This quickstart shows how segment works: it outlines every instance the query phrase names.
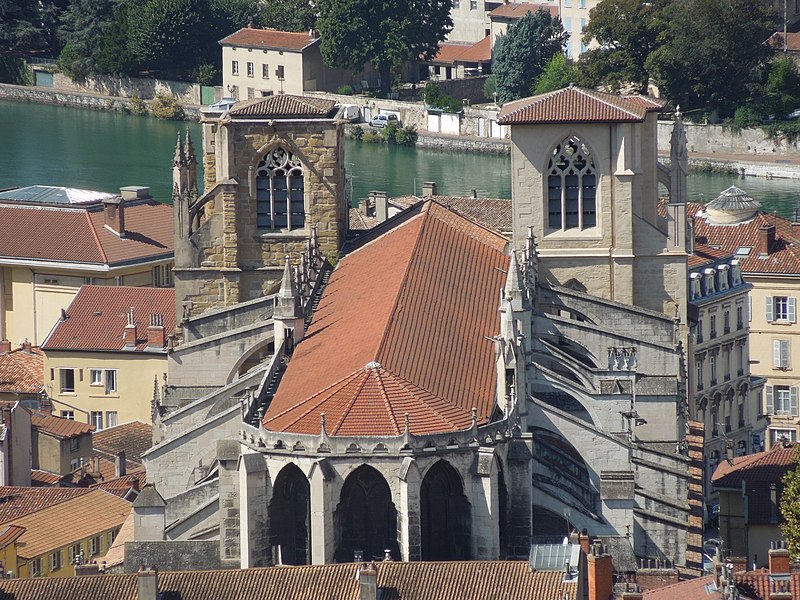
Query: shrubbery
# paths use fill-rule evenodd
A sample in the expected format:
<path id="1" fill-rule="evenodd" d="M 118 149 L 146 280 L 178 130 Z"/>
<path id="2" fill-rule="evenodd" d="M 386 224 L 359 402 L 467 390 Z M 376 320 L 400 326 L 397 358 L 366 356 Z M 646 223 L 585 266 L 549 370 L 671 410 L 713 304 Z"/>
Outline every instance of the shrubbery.
<path id="1" fill-rule="evenodd" d="M 337 94 L 344 95 L 353 95 L 353 89 L 350 85 L 344 84 L 346 85 L 342 85 L 337 88 Z"/>
<path id="2" fill-rule="evenodd" d="M 156 118 L 164 120 L 175 120 L 183 118 L 183 109 L 180 103 L 175 96 L 166 92 L 157 92 L 154 100 L 151 105 L 151 112 Z"/>
<path id="3" fill-rule="evenodd" d="M 414 126 L 408 126 L 402 127 L 396 122 L 390 122 L 382 129 L 372 129 L 365 131 L 360 128 L 362 134 L 356 134 L 354 130 L 355 128 L 351 128 L 351 134 L 354 138 L 367 143 L 387 143 L 391 145 L 410 146 L 415 146 L 418 136 L 418 132 Z"/>
<path id="4" fill-rule="evenodd" d="M 425 104 L 433 108 L 439 109 L 451 113 L 460 113 L 463 108 L 461 101 L 446 94 L 442 91 L 441 87 L 438 83 L 428 80 L 422 93 L 422 97 Z"/>

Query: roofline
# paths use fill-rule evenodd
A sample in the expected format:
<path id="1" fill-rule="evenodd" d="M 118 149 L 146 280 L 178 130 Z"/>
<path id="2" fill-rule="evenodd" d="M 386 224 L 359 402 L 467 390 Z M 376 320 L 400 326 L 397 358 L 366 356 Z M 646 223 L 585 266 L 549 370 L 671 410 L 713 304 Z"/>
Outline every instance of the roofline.
<path id="1" fill-rule="evenodd" d="M 170 252 L 152 257 L 143 257 L 139 259 L 135 258 L 120 262 L 109 263 L 79 262 L 67 261 L 61 262 L 54 260 L 39 260 L 31 258 L 19 258 L 0 256 L 0 265 L 5 266 L 16 266 L 63 269 L 71 269 L 98 272 L 104 272 L 109 273 L 128 266 L 154 264 L 174 257 L 174 252 Z"/>

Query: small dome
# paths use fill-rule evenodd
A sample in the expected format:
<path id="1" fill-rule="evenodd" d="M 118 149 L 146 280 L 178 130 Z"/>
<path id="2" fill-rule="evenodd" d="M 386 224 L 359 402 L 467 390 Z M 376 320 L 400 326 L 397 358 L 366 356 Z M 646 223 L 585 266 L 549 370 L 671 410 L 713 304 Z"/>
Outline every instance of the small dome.
<path id="1" fill-rule="evenodd" d="M 717 223 L 725 224 L 742 222 L 751 218 L 762 208 L 761 203 L 755 200 L 742 190 L 734 185 L 725 190 L 715 199 L 706 206 L 708 217 L 713 221 Z"/>

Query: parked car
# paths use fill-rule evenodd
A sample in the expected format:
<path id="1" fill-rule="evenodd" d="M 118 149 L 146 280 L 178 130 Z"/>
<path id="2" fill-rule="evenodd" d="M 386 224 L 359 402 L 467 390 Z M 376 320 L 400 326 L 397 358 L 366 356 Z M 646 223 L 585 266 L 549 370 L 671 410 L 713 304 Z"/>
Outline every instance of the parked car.
<path id="1" fill-rule="evenodd" d="M 223 113 L 230 109 L 237 101 L 235 98 L 224 98 L 216 103 L 209 106 L 204 110 L 207 112 L 221 112 Z"/>
<path id="2" fill-rule="evenodd" d="M 391 113 L 382 113 L 373 117 L 370 121 L 370 126 L 377 128 L 382 128 L 386 126 L 389 122 L 394 122 L 399 124 L 398 115 Z"/>

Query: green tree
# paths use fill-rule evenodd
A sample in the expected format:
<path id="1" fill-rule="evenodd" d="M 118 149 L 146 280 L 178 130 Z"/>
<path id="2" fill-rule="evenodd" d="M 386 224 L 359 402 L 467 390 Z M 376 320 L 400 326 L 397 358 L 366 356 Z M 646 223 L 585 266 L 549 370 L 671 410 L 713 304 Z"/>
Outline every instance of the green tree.
<path id="1" fill-rule="evenodd" d="M 302 32 L 315 28 L 317 20 L 317 11 L 309 0 L 268 0 L 259 13 L 260 25 L 285 31 Z"/>
<path id="2" fill-rule="evenodd" d="M 117 9 L 114 20 L 110 26 L 105 32 L 100 49 L 95 59 L 95 66 L 98 72 L 119 75 L 136 75 L 137 67 L 136 59 L 130 51 L 128 45 L 128 10 L 124 5 Z"/>
<path id="3" fill-rule="evenodd" d="M 548 11 L 541 9 L 534 13 L 530 11 L 515 23 L 509 26 L 505 35 L 497 39 L 493 63 L 493 71 L 495 75 L 499 102 L 506 102 L 526 96 L 532 93 L 533 86 L 549 62 L 557 55 L 563 53 L 569 36 L 564 30 L 560 18 L 553 18 Z"/>
<path id="4" fill-rule="evenodd" d="M 573 83 L 578 83 L 580 76 L 579 69 L 562 54 L 558 54 L 552 58 L 543 71 L 536 83 L 533 92 L 536 95 L 558 90 L 568 86 Z"/>
<path id="5" fill-rule="evenodd" d="M 764 87 L 765 102 L 768 113 L 780 118 L 800 107 L 800 75 L 797 64 L 789 57 L 784 56 L 775 59 L 770 65 L 767 81 Z"/>
<path id="6" fill-rule="evenodd" d="M 453 0 L 318 0 L 319 17 L 317 25 L 321 35 L 320 51 L 326 64 L 359 72 L 365 63 L 370 63 L 380 72 L 382 92 L 387 92 L 391 89 L 392 69 L 406 61 L 420 58 L 429 59 L 436 55 L 439 43 L 443 41 L 452 27 L 451 10 Z"/>
<path id="7" fill-rule="evenodd" d="M 647 2 L 640 0 L 603 0 L 590 11 L 590 20 L 583 33 L 583 40 L 587 45 L 594 40 L 600 45 L 583 54 L 580 59 L 581 68 L 590 85 L 604 85 L 616 88 L 629 83 L 634 84 L 640 93 L 646 93 L 649 79 L 649 74 L 646 67 L 646 61 L 651 52 L 657 47 L 658 37 L 664 29 L 663 12 L 665 0 L 654 0 Z"/>
<path id="8" fill-rule="evenodd" d="M 36 0 L 0 0 L 0 49 L 13 52 L 26 52 L 46 48 L 48 44 L 48 31 L 43 25 L 42 5 Z"/>
<path id="9" fill-rule="evenodd" d="M 676 0 L 663 9 L 666 27 L 659 39 L 659 46 L 651 52 L 646 61 L 646 68 L 664 95 L 684 109 L 704 109 L 718 112 L 723 116 L 732 114 L 738 106 L 760 91 L 764 70 L 772 51 L 764 42 L 773 30 L 766 10 L 761 0 Z"/>
<path id="10" fill-rule="evenodd" d="M 793 460 L 794 468 L 785 474 L 783 481 L 783 490 L 780 504 L 780 508 L 784 521 L 780 528 L 792 557 L 796 558 L 800 556 L 800 446 L 796 446 Z"/>

